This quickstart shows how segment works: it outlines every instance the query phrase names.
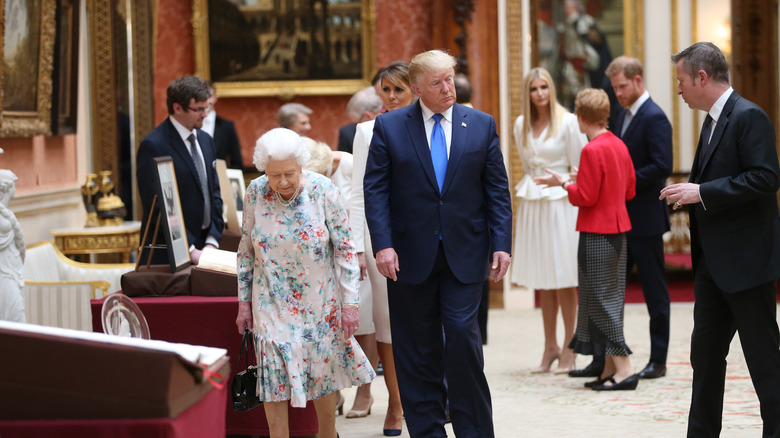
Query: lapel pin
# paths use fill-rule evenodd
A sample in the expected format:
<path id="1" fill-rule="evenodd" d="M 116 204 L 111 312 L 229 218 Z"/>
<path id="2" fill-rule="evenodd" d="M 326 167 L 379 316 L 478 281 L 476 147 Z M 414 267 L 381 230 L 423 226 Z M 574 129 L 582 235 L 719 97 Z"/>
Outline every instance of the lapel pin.
<path id="1" fill-rule="evenodd" d="M 462 122 L 461 126 L 465 128 L 466 126 L 467 128 L 467 124 L 464 122 Z"/>

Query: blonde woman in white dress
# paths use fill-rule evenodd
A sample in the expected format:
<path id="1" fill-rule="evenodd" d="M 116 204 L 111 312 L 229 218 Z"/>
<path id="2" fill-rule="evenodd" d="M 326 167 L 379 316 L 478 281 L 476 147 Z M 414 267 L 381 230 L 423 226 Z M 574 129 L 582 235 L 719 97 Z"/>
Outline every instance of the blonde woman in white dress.
<path id="1" fill-rule="evenodd" d="M 557 373 L 567 373 L 574 369 L 575 352 L 567 346 L 574 335 L 577 310 L 577 288 L 578 282 L 577 259 L 578 235 L 576 231 L 577 208 L 569 203 L 566 191 L 558 187 L 542 188 L 533 182 L 532 177 L 547 175 L 543 169 L 550 168 L 562 174 L 575 173 L 581 151 L 588 139 L 580 133 L 576 117 L 557 103 L 554 83 L 549 73 L 544 68 L 533 68 L 523 80 L 524 100 L 523 111 L 514 124 L 514 135 L 524 174 L 516 186 L 517 206 L 515 237 L 512 267 L 512 283 L 539 291 L 544 330 L 545 346 L 540 366 L 533 373 L 549 373 L 554 362 L 558 361 Z M 559 307 L 563 318 L 565 334 L 563 341 L 563 348 L 559 347 L 557 336 L 557 316 Z"/>
<path id="2" fill-rule="evenodd" d="M 376 334 L 377 346 L 389 395 L 388 409 L 382 433 L 387 436 L 398 436 L 402 434 L 403 413 L 397 381 L 392 349 L 387 292 L 387 279 L 378 272 L 372 249 L 368 230 L 365 224 L 363 183 L 369 147 L 373 134 L 374 120 L 357 124 L 356 134 L 353 145 L 354 162 L 353 171 L 353 192 L 350 216 L 352 220 L 351 224 L 360 263 L 362 277 L 367 274 L 372 285 L 374 311 L 373 315 Z M 379 95 L 388 112 L 411 104 L 415 97 L 411 89 L 408 73 L 408 62 L 396 61 L 380 70 L 378 74 L 379 82 Z M 360 415 L 370 413 L 371 398 L 367 410 L 359 411 Z"/>

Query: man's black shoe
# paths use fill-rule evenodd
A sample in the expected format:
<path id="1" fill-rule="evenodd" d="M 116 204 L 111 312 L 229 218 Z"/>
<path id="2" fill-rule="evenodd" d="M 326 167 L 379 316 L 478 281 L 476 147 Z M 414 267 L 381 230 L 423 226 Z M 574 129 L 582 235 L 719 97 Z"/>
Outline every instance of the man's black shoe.
<path id="1" fill-rule="evenodd" d="M 604 362 L 597 362 L 593 361 L 588 365 L 585 368 L 572 370 L 568 373 L 569 377 L 600 377 L 604 369 Z"/>
<path id="2" fill-rule="evenodd" d="M 649 362 L 646 366 L 638 375 L 641 379 L 653 379 L 662 377 L 666 375 L 667 368 L 665 364 L 658 363 L 654 362 Z"/>

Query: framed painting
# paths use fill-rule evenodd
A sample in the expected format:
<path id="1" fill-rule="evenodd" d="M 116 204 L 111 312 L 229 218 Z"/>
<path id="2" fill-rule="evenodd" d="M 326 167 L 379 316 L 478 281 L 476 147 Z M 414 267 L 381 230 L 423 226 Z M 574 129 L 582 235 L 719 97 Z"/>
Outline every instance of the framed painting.
<path id="1" fill-rule="evenodd" d="M 59 135 L 76 133 L 77 114 L 78 76 L 78 58 L 79 0 L 59 0 L 56 13 L 57 18 L 54 59 L 52 79 L 53 83 L 52 102 L 52 120 L 51 130 L 53 134 Z"/>
<path id="2" fill-rule="evenodd" d="M 2 42 L 2 121 L 0 125 L 0 137 L 28 137 L 50 134 L 52 94 L 52 75 L 56 19 L 55 21 L 56 0 L 0 0 L 3 15 Z"/>
<path id="3" fill-rule="evenodd" d="M 173 162 L 171 156 L 155 157 L 157 174 L 158 190 L 158 202 L 162 202 L 158 209 L 165 234 L 168 256 L 171 266 L 171 272 L 175 272 L 187 266 L 191 263 L 189 247 L 181 206 Z"/>
<path id="4" fill-rule="evenodd" d="M 221 97 L 242 96 L 278 96 L 286 99 L 298 95 L 318 95 L 351 94 L 367 86 L 374 73 L 374 0 L 286 0 L 284 8 L 276 7 L 277 0 L 193 0 L 193 22 L 196 72 L 200 77 L 213 81 Z"/>
<path id="5" fill-rule="evenodd" d="M 642 60 L 643 34 L 642 0 L 628 0 L 608 2 L 592 2 L 580 0 L 534 0 L 532 4 L 535 11 L 536 20 L 532 23 L 535 45 L 533 52 L 533 65 L 543 67 L 549 71 L 555 83 L 559 103 L 571 110 L 577 93 L 587 87 L 602 88 L 611 93 L 611 86 L 604 72 L 613 58 L 622 55 L 630 55 Z"/>

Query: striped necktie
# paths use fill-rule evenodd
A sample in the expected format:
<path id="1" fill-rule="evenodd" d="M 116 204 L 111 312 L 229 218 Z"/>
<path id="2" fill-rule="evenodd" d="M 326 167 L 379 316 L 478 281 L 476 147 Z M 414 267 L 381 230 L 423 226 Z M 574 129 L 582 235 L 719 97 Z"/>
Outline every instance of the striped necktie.
<path id="1" fill-rule="evenodd" d="M 200 154 L 196 151 L 197 145 L 194 134 L 191 134 L 187 139 L 190 144 L 190 151 L 194 166 L 199 179 L 204 202 L 204 210 L 202 224 L 203 229 L 207 228 L 210 224 L 210 210 L 211 212 L 210 200 L 207 181 L 204 164 Z"/>

